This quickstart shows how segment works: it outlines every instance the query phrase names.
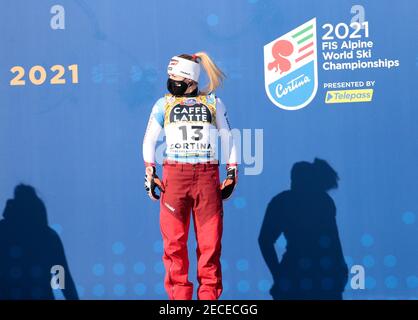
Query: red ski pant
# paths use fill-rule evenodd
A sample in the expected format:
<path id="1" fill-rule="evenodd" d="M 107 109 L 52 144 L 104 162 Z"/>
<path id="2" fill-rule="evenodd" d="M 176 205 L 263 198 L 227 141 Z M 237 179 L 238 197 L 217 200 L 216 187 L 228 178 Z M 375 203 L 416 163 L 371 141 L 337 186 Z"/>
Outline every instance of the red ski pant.
<path id="1" fill-rule="evenodd" d="M 187 245 L 190 222 L 190 216 L 193 216 L 197 246 L 196 251 L 198 262 L 197 276 L 199 285 L 197 296 L 199 300 L 213 300 L 218 299 L 222 291 L 222 278 L 220 261 L 221 247 L 221 240 L 223 228 L 223 210 L 221 197 L 218 164 L 205 163 L 195 164 L 184 164 L 177 162 L 165 162 L 163 166 L 163 182 L 165 189 L 160 201 L 160 225 L 164 246 L 163 260 L 166 272 L 164 284 L 170 300 L 178 299 L 185 300 L 192 299 L 193 291 L 193 284 L 189 281 L 188 274 L 189 265 Z"/>

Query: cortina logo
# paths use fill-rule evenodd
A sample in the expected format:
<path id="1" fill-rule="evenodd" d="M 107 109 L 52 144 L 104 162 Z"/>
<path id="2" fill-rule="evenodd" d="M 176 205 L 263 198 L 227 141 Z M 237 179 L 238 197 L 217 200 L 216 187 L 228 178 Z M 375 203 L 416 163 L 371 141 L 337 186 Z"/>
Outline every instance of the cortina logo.
<path id="1" fill-rule="evenodd" d="M 306 106 L 312 101 L 316 94 L 318 86 L 317 50 L 316 31 L 316 17 L 302 25 L 264 46 L 264 63 L 265 85 L 266 92 L 270 100 L 277 106 L 286 110 L 297 110 Z"/>

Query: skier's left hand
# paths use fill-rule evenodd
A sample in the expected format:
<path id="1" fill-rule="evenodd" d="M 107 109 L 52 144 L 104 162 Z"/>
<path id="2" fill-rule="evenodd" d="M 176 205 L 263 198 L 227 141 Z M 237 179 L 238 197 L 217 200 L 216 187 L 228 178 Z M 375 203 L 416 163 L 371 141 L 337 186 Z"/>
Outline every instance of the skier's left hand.
<path id="1" fill-rule="evenodd" d="M 226 200 L 230 198 L 233 192 L 238 181 L 238 169 L 236 165 L 227 165 L 227 176 L 225 180 L 222 183 L 220 187 L 222 195 L 222 200 Z"/>

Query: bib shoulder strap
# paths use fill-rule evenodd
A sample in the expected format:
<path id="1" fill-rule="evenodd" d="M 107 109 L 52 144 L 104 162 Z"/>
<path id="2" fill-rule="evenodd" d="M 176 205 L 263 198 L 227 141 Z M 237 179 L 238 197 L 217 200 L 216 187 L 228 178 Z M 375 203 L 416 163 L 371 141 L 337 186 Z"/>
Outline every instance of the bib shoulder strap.
<path id="1" fill-rule="evenodd" d="M 210 94 L 208 95 L 204 95 L 198 96 L 198 102 L 199 102 L 209 107 L 211 110 L 216 111 L 216 97 L 214 94 Z"/>
<path id="2" fill-rule="evenodd" d="M 181 101 L 181 97 L 176 97 L 171 94 L 165 94 L 164 115 L 164 125 L 168 124 L 169 122 L 169 118 L 170 110 Z"/>
<path id="3" fill-rule="evenodd" d="M 207 106 L 209 109 L 212 115 L 212 124 L 216 126 L 216 98 L 215 94 L 211 93 L 207 95 L 203 95 L 199 96 L 199 102 Z"/>

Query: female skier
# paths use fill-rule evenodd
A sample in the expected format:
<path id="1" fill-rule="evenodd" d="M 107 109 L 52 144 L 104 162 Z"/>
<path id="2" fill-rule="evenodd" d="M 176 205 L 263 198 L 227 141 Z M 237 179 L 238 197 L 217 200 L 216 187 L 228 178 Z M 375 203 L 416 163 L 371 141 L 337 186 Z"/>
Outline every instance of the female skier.
<path id="1" fill-rule="evenodd" d="M 160 225 L 164 246 L 163 260 L 166 271 L 164 285 L 170 299 L 191 300 L 193 292 L 193 285 L 188 278 L 189 264 L 187 246 L 190 216 L 193 216 L 197 245 L 198 272 L 197 277 L 199 285 L 197 297 L 202 300 L 217 300 L 222 292 L 222 280 L 220 260 L 223 225 L 223 208 L 222 201 L 230 197 L 237 182 L 237 168 L 236 151 L 229 124 L 225 107 L 220 99 L 215 96 L 214 91 L 222 84 L 224 74 L 204 51 L 192 55 L 184 54 L 171 58 L 167 70 L 168 74 L 167 87 L 169 93 L 157 101 L 153 107 L 149 120 L 143 143 L 143 156 L 145 164 L 145 189 L 152 200 L 160 200 Z M 155 145 L 163 127 L 166 135 L 166 157 L 163 163 L 163 177 L 161 182 L 156 173 Z M 218 134 L 221 138 L 221 148 L 227 162 L 227 176 L 221 185 L 219 177 L 219 166 L 216 143 Z M 198 87 L 201 65 L 207 74 L 209 82 L 204 90 L 200 91 Z M 156 189 L 160 189 L 160 195 L 157 194 Z"/>

